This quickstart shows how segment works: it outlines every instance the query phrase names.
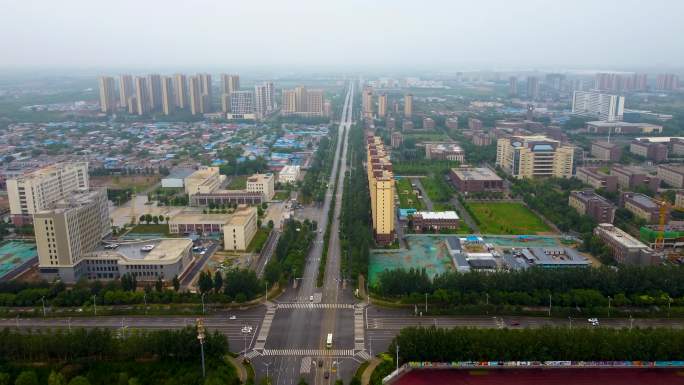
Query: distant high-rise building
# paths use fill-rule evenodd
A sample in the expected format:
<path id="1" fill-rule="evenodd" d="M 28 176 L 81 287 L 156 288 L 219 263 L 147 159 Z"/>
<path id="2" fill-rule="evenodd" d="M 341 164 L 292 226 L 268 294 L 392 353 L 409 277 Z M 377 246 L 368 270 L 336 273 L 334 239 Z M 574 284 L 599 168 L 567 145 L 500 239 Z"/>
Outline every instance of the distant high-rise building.
<path id="1" fill-rule="evenodd" d="M 186 75 L 182 74 L 174 74 L 174 87 L 176 99 L 176 104 L 178 108 L 183 109 L 188 108 L 188 86 L 187 82 Z"/>
<path id="2" fill-rule="evenodd" d="M 127 108 L 128 106 L 129 98 L 134 95 L 134 88 L 133 79 L 131 75 L 120 75 L 119 82 L 119 106 L 122 108 Z"/>
<path id="3" fill-rule="evenodd" d="M 648 88 L 648 81 L 647 74 L 643 73 L 639 74 L 640 73 L 634 73 L 632 79 L 632 89 L 639 91 L 646 91 Z"/>
<path id="4" fill-rule="evenodd" d="M 221 77 L 222 94 L 229 94 L 236 91 L 240 91 L 240 86 L 239 75 L 222 74 Z"/>
<path id="5" fill-rule="evenodd" d="M 619 121 L 623 119 L 625 97 L 621 96 L 596 92 L 575 91 L 573 94 L 572 111 L 575 114 L 595 117 L 601 120 L 610 121 Z"/>
<path id="6" fill-rule="evenodd" d="M 411 94 L 406 94 L 404 97 L 404 117 L 409 119 L 412 117 L 413 113 L 413 95 Z"/>
<path id="7" fill-rule="evenodd" d="M 136 100 L 137 104 L 136 113 L 139 115 L 144 115 L 150 111 L 150 106 L 149 87 L 147 83 L 147 79 L 143 77 L 135 77 L 136 93 Z"/>
<path id="8" fill-rule="evenodd" d="M 281 113 L 284 115 L 321 116 L 326 116 L 326 102 L 323 90 L 317 89 L 308 90 L 304 87 L 299 86 L 292 90 L 287 90 L 283 89 L 282 94 L 282 100 Z"/>
<path id="9" fill-rule="evenodd" d="M 373 91 L 372 87 L 365 86 L 362 92 L 362 110 L 364 118 L 373 118 Z"/>
<path id="10" fill-rule="evenodd" d="M 517 77 L 514 76 L 510 76 L 512 77 L 509 77 L 509 92 L 508 92 L 510 96 L 517 96 L 517 85 L 518 81 Z"/>
<path id="11" fill-rule="evenodd" d="M 174 92 L 173 83 L 173 78 L 166 76 L 161 79 L 162 108 L 162 110 L 165 115 L 173 114 L 175 110 L 176 104 L 176 100 Z"/>
<path id="12" fill-rule="evenodd" d="M 261 84 L 255 85 L 255 101 L 254 105 L 255 107 L 255 111 L 259 118 L 262 118 L 270 112 L 274 110 L 273 94 L 274 88 L 272 82 L 265 82 Z"/>
<path id="13" fill-rule="evenodd" d="M 150 109 L 153 111 L 159 111 L 162 107 L 162 89 L 161 76 L 157 74 L 151 74 L 147 76 L 148 93 L 150 102 Z"/>
<path id="14" fill-rule="evenodd" d="M 105 113 L 109 114 L 115 111 L 116 107 L 116 99 L 115 82 L 113 77 L 105 76 L 101 76 L 99 79 L 99 85 L 100 107 L 101 111 Z"/>
<path id="15" fill-rule="evenodd" d="M 527 79 L 527 98 L 531 100 L 535 100 L 539 98 L 539 90 L 540 92 L 539 79 L 536 77 L 532 76 L 528 76 Z"/>
<path id="16" fill-rule="evenodd" d="M 298 112 L 303 112 L 307 111 L 306 101 L 307 97 L 307 92 L 306 88 L 302 86 L 299 86 L 295 88 L 296 110 Z"/>
<path id="17" fill-rule="evenodd" d="M 295 90 L 290 90 L 282 89 L 281 112 L 284 115 L 291 115 L 297 112 L 296 94 Z"/>
<path id="18" fill-rule="evenodd" d="M 207 113 L 212 111 L 211 106 L 213 93 L 212 92 L 212 82 L 210 74 L 203 73 L 198 75 L 200 82 L 201 102 L 203 106 L 203 110 L 202 113 Z"/>
<path id="19" fill-rule="evenodd" d="M 367 148 L 367 168 L 372 224 L 375 239 L 377 244 L 389 244 L 393 242 L 395 235 L 395 181 L 389 154 L 384 147 L 383 141 L 380 137 L 374 136 L 369 136 L 366 138 Z"/>
<path id="20" fill-rule="evenodd" d="M 230 110 L 232 114 L 254 114 L 254 94 L 250 91 L 233 91 L 230 95 L 231 104 L 231 108 Z"/>
<path id="21" fill-rule="evenodd" d="M 204 105 L 202 100 L 202 96 L 199 76 L 190 76 L 188 80 L 189 102 L 190 110 L 192 115 L 198 115 L 204 113 Z"/>
<path id="22" fill-rule="evenodd" d="M 673 74 L 658 74 L 656 80 L 656 90 L 663 90 L 670 91 L 679 89 L 679 79 L 677 75 Z"/>
<path id="23" fill-rule="evenodd" d="M 227 93 L 223 93 L 221 96 L 221 106 L 222 112 L 226 113 L 230 113 L 231 105 L 231 94 Z"/>
<path id="24" fill-rule="evenodd" d="M 306 92 L 306 109 L 305 113 L 311 116 L 324 116 L 324 94 L 323 90 L 317 89 L 313 89 Z"/>
<path id="25" fill-rule="evenodd" d="M 380 118 L 384 118 L 386 116 L 387 112 L 387 95 L 383 93 L 383 94 L 379 95 L 378 98 L 378 115 Z"/>

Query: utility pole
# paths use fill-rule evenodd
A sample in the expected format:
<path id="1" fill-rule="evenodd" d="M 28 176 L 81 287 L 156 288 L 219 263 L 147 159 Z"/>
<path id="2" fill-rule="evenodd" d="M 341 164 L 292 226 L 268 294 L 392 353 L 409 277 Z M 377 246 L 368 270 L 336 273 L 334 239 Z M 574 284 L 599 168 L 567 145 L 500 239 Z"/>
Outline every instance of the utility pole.
<path id="1" fill-rule="evenodd" d="M 611 297 L 608 297 L 608 317 L 610 317 L 611 303 Z"/>
<path id="2" fill-rule="evenodd" d="M 46 317 L 46 312 L 45 301 L 45 297 L 43 297 L 45 296 L 41 297 L 42 307 L 43 313 L 43 317 Z"/>
<path id="3" fill-rule="evenodd" d="M 263 364 L 266 368 L 267 373 L 266 374 L 267 382 L 270 383 L 269 368 L 270 364 L 271 365 L 270 361 L 269 363 L 263 363 Z"/>
<path id="4" fill-rule="evenodd" d="M 94 311 L 94 315 L 97 316 L 96 299 L 96 295 L 93 295 L 93 301 Z"/>
<path id="5" fill-rule="evenodd" d="M 425 293 L 425 313 L 427 314 L 428 309 L 427 304 L 427 299 L 428 295 L 429 294 Z"/>
<path id="6" fill-rule="evenodd" d="M 398 367 L 399 359 L 398 355 L 399 351 L 399 346 L 397 343 L 396 348 L 396 369 L 398 372 Z"/>
<path id="7" fill-rule="evenodd" d="M 553 295 L 549 294 L 549 303 L 548 316 L 551 317 L 552 300 L 552 296 Z"/>

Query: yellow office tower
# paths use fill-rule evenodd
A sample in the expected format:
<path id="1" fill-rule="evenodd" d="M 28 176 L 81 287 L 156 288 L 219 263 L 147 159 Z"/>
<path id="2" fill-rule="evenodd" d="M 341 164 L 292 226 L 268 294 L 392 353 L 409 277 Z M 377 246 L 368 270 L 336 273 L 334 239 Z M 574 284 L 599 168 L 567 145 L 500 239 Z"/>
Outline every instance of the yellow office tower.
<path id="1" fill-rule="evenodd" d="M 500 167 L 507 173 L 517 178 L 555 177 L 564 178 L 572 178 L 573 170 L 573 163 L 574 147 L 565 145 L 560 142 L 540 135 L 535 136 L 516 136 L 501 138 L 497 141 L 497 152 L 496 165 Z"/>

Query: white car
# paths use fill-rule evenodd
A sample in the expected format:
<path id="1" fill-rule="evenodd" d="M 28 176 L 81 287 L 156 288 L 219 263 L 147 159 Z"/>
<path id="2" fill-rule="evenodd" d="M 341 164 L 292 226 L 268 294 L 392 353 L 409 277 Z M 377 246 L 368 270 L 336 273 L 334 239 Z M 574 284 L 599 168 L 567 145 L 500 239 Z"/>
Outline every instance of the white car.
<path id="1" fill-rule="evenodd" d="M 144 252 L 148 252 L 154 249 L 155 245 L 151 244 L 146 245 L 142 246 L 140 250 Z"/>
<path id="2" fill-rule="evenodd" d="M 310 302 L 313 302 L 314 301 L 314 297 L 312 294 L 309 298 Z"/>
<path id="3" fill-rule="evenodd" d="M 244 326 L 241 330 L 241 332 L 247 334 L 252 332 L 253 328 L 250 326 Z"/>
<path id="4" fill-rule="evenodd" d="M 589 318 L 587 321 L 593 326 L 599 326 L 600 324 L 599 320 L 596 318 Z"/>
<path id="5" fill-rule="evenodd" d="M 228 318 L 231 320 L 236 320 L 237 317 L 234 315 L 232 315 Z"/>

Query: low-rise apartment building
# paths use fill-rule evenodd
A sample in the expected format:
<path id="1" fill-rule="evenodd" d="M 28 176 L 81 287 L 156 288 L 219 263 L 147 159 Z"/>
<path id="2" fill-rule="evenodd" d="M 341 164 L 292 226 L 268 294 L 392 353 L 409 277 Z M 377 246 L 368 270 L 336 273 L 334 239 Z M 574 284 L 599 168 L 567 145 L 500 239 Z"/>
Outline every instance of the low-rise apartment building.
<path id="1" fill-rule="evenodd" d="M 300 173 L 300 165 L 286 165 L 279 171 L 278 176 L 278 182 L 284 184 L 290 183 L 294 183 L 298 180 Z"/>
<path id="2" fill-rule="evenodd" d="M 644 187 L 655 192 L 658 188 L 660 184 L 660 178 L 650 174 L 648 171 L 640 167 L 632 166 L 612 165 L 610 174 L 617 177 L 617 183 L 620 188 L 624 190 L 632 190 L 640 187 Z"/>
<path id="3" fill-rule="evenodd" d="M 612 192 L 617 190 L 617 176 L 605 174 L 596 167 L 579 167 L 576 171 L 576 177 L 585 183 L 596 189 L 603 189 Z"/>
<path id="4" fill-rule="evenodd" d="M 602 141 L 596 141 L 591 143 L 591 155 L 595 158 L 600 160 L 612 162 L 616 162 L 620 161 L 622 154 L 622 146 L 615 143 L 608 142 Z"/>
<path id="5" fill-rule="evenodd" d="M 658 259 L 656 255 L 652 249 L 629 234 L 609 223 L 601 223 L 594 230 L 594 234 L 604 242 L 605 242 L 612 251 L 614 259 L 619 263 L 639 265 L 649 265 L 657 263 Z"/>
<path id="6" fill-rule="evenodd" d="M 636 217 L 642 219 L 648 223 L 658 223 L 660 214 L 660 205 L 646 195 L 632 192 L 624 192 L 621 196 L 621 205 Z"/>
<path id="7" fill-rule="evenodd" d="M 169 233 L 174 234 L 188 234 L 192 233 L 203 234 L 217 234 L 221 233 L 225 224 L 229 221 L 231 214 L 206 214 L 199 212 L 184 211 L 172 216 L 169 220 Z"/>
<path id="8" fill-rule="evenodd" d="M 597 194 L 591 189 L 584 189 L 586 190 L 572 191 L 569 196 L 569 206 L 573 207 L 579 214 L 588 216 L 595 220 L 598 223 L 612 223 L 614 219 L 615 207 L 609 200 Z"/>
<path id="9" fill-rule="evenodd" d="M 684 164 L 662 164 L 658 165 L 657 172 L 657 176 L 663 181 L 669 185 L 675 188 L 684 188 Z"/>
<path id="10" fill-rule="evenodd" d="M 630 144 L 630 152 L 635 155 L 657 162 L 661 162 L 667 160 L 668 154 L 668 149 L 667 145 L 659 143 L 655 143 L 647 141 L 634 140 Z"/>

